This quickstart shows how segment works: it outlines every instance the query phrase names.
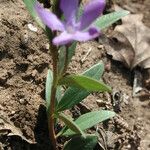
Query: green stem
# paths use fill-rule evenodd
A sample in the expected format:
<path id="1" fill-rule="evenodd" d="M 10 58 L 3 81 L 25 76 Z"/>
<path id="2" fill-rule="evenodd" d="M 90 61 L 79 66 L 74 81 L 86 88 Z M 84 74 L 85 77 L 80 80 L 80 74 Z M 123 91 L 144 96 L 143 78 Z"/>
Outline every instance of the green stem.
<path id="1" fill-rule="evenodd" d="M 52 91 L 51 98 L 51 104 L 50 109 L 49 124 L 49 129 L 50 139 L 52 143 L 53 149 L 56 149 L 57 141 L 56 142 L 56 137 L 54 127 L 54 115 L 55 107 L 54 109 L 55 105 L 54 107 L 55 101 L 56 88 L 53 86 L 52 87 L 51 93 Z"/>
<path id="2" fill-rule="evenodd" d="M 54 125 L 55 125 L 54 121 L 55 123 L 54 119 L 55 105 L 55 101 L 57 86 L 58 81 L 57 64 L 58 56 L 58 52 L 56 47 L 52 45 L 51 50 L 52 58 L 53 64 L 52 62 L 53 68 L 53 84 L 51 89 L 51 93 L 50 106 L 48 119 L 49 131 L 50 139 L 52 143 L 53 149 L 55 150 L 57 145 L 57 142 L 55 132 Z"/>
<path id="3" fill-rule="evenodd" d="M 52 33 L 50 32 L 52 31 L 49 31 L 49 28 L 48 30 L 51 34 L 48 34 L 49 40 L 50 38 L 51 47 L 50 49 L 52 57 L 53 73 L 53 84 L 51 90 L 50 106 L 49 110 L 48 119 L 49 133 L 51 142 L 54 150 L 56 150 L 57 144 L 57 138 L 55 134 L 55 120 L 54 116 L 55 110 L 55 104 L 56 94 L 58 82 L 58 64 L 57 66 L 58 60 L 58 50 L 56 46 L 54 46 L 51 39 L 56 36 L 57 33 L 56 32 Z M 56 13 L 56 15 L 59 11 L 59 9 L 57 9 L 59 5 L 59 0 L 54 0 L 51 2 L 55 2 L 52 5 L 52 11 Z M 59 14 L 61 14 L 60 12 Z"/>

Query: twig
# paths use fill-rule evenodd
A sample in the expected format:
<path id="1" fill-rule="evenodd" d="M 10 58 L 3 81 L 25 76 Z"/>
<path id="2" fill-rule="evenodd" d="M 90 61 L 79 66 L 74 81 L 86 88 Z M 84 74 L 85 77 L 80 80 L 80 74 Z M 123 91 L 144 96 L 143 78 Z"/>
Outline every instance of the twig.
<path id="1" fill-rule="evenodd" d="M 86 59 L 87 57 L 90 53 L 92 49 L 90 48 L 85 55 L 81 60 L 82 64 Z"/>

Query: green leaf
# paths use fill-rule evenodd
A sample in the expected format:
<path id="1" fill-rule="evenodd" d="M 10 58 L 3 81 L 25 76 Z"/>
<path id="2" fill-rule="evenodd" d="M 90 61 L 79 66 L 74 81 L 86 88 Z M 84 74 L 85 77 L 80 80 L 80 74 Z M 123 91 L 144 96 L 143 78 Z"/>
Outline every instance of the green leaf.
<path id="1" fill-rule="evenodd" d="M 53 74 L 51 70 L 49 69 L 47 74 L 46 83 L 46 88 L 45 92 L 46 98 L 46 103 L 47 111 L 49 109 L 50 105 L 51 89 L 52 87 L 53 78 Z"/>
<path id="2" fill-rule="evenodd" d="M 62 73 L 64 69 L 65 65 L 65 62 L 67 66 L 71 60 L 71 59 L 75 53 L 75 49 L 76 49 L 77 42 L 73 42 L 70 47 L 67 48 L 66 46 L 62 46 L 59 50 L 59 58 L 58 69 L 60 73 Z"/>
<path id="3" fill-rule="evenodd" d="M 53 80 L 53 74 L 51 70 L 49 69 L 47 74 L 46 81 L 46 88 L 45 93 L 46 105 L 47 113 L 48 113 L 50 106 L 51 91 Z M 56 96 L 56 102 L 55 100 L 56 104 L 54 105 L 57 105 L 61 99 L 62 97 L 62 90 L 61 92 L 62 87 L 60 86 L 57 87 Z"/>
<path id="4" fill-rule="evenodd" d="M 59 82 L 60 85 L 64 85 L 78 88 L 87 90 L 88 91 L 94 92 L 101 91 L 99 92 L 109 91 L 110 93 L 111 89 L 111 88 L 103 83 L 103 82 L 95 80 L 91 78 L 81 75 L 70 75 L 68 76 L 67 76 L 61 79 Z"/>
<path id="5" fill-rule="evenodd" d="M 57 105 L 59 103 L 62 97 L 62 86 L 57 86 L 56 97 Z"/>
<path id="6" fill-rule="evenodd" d="M 68 142 L 66 143 L 63 150 L 93 150 L 96 145 L 98 142 L 98 137 L 95 135 L 87 135 L 86 138 L 81 137 L 83 136 L 78 136 L 73 138 Z"/>
<path id="7" fill-rule="evenodd" d="M 79 117 L 75 122 L 80 128 L 83 131 L 89 128 L 90 128 L 95 125 L 108 119 L 115 116 L 115 113 L 111 111 L 105 110 L 101 110 L 99 111 L 95 111 L 87 113 Z M 74 132 L 69 129 L 67 130 L 62 134 L 65 136 L 69 136 L 75 134 L 75 132 Z"/>
<path id="8" fill-rule="evenodd" d="M 77 88 L 71 87 L 72 88 L 68 88 L 64 94 L 64 95 L 59 103 L 57 107 L 57 111 L 62 111 L 66 109 L 68 109 L 72 107 L 80 102 L 90 94 L 91 93 L 86 90 L 82 90 Z M 89 77 L 91 77 L 98 80 L 99 79 L 100 79 L 104 71 L 104 64 L 101 62 L 97 64 L 92 67 L 82 74 Z"/>
<path id="9" fill-rule="evenodd" d="M 90 94 L 91 93 L 85 90 L 83 90 L 76 88 L 69 88 L 65 93 L 58 105 L 57 108 L 57 110 L 58 112 L 63 111 L 67 109 L 72 108 L 72 107 L 80 102 Z"/>
<path id="10" fill-rule="evenodd" d="M 68 65 L 74 55 L 75 54 L 75 50 L 77 45 L 77 42 L 73 42 L 72 44 L 68 49 L 68 54 L 67 63 Z"/>
<path id="11" fill-rule="evenodd" d="M 66 115 L 61 113 L 60 115 L 59 113 L 57 117 L 64 122 L 67 127 L 71 129 L 71 130 L 77 134 L 81 134 L 84 138 L 85 136 L 85 135 L 83 131 L 79 128 L 70 116 L 66 116 Z"/>
<path id="12" fill-rule="evenodd" d="M 45 25 L 43 24 L 41 20 L 38 16 L 34 8 L 35 4 L 37 1 L 38 0 L 23 0 L 23 1 L 25 4 L 28 10 L 35 21 L 44 29 L 45 29 Z"/>
<path id="13" fill-rule="evenodd" d="M 93 24 L 101 29 L 103 29 L 111 25 L 123 17 L 129 14 L 129 11 L 124 10 L 120 10 L 120 11 L 113 12 L 99 17 Z"/>
<path id="14" fill-rule="evenodd" d="M 64 46 L 60 47 L 59 52 L 59 56 L 58 69 L 61 74 L 64 68 L 66 56 L 66 48 L 67 47 Z"/>
<path id="15" fill-rule="evenodd" d="M 79 20 L 83 13 L 83 4 L 80 4 L 77 14 L 77 20 Z"/>

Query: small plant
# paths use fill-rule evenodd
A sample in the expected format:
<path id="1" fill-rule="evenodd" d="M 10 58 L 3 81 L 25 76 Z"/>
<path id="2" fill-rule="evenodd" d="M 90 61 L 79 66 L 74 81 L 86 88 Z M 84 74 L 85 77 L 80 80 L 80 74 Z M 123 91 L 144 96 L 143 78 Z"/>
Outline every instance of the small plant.
<path id="1" fill-rule="evenodd" d="M 51 10 L 45 9 L 40 3 L 35 0 L 23 0 L 32 16 L 37 22 L 41 26 L 48 37 L 50 44 L 50 50 L 52 57 L 53 73 L 49 68 L 46 83 L 46 102 L 48 122 L 50 140 L 54 150 L 57 146 L 57 138 L 60 136 L 65 136 L 71 139 L 67 142 L 66 142 L 64 146 L 64 150 L 92 150 L 95 146 L 98 141 L 96 134 L 92 135 L 86 134 L 85 130 L 115 115 L 115 113 L 110 111 L 104 110 L 95 111 L 81 115 L 80 117 L 75 120 L 69 116 L 67 116 L 62 112 L 71 108 L 80 102 L 90 94 L 90 92 L 102 92 L 106 91 L 111 92 L 111 88 L 99 80 L 102 75 L 104 70 L 104 66 L 102 62 L 99 63 L 93 66 L 82 74 L 80 75 L 66 75 L 67 68 L 71 59 L 75 52 L 77 41 L 82 42 L 90 40 L 95 38 L 99 36 L 103 28 L 107 27 L 122 17 L 128 14 L 128 12 L 123 10 L 118 12 L 114 12 L 103 16 L 99 16 L 103 11 L 105 4 L 105 0 L 91 0 L 88 4 L 84 6 L 77 0 L 51 0 Z M 63 129 L 56 135 L 55 127 L 59 120 L 63 121 L 65 125 Z M 64 94 L 61 94 L 62 86 L 68 87 Z"/>

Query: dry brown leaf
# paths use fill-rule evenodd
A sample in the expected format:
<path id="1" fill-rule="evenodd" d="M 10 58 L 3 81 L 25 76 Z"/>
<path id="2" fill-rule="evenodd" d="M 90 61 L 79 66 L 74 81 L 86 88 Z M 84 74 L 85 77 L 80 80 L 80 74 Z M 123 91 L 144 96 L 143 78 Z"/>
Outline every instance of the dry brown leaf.
<path id="1" fill-rule="evenodd" d="M 145 69 L 150 68 L 150 29 L 144 25 L 142 21 L 143 17 L 143 15 L 141 14 L 135 14 L 133 15 L 129 15 L 123 18 L 122 21 L 122 25 L 120 25 L 116 26 L 115 31 L 122 33 L 128 40 L 130 42 L 135 53 L 135 56 L 133 60 L 132 61 L 130 68 L 133 68 L 138 65 L 139 66 Z M 130 54 L 126 54 L 128 55 L 128 62 L 130 59 Z"/>
<path id="2" fill-rule="evenodd" d="M 107 37 L 103 35 L 99 40 L 99 42 L 103 44 L 104 45 L 108 55 L 110 55 L 114 58 L 112 59 L 123 62 L 126 67 L 130 68 L 131 65 L 135 55 L 134 51 L 129 41 L 122 33 L 118 32 L 113 32 L 111 36 L 111 38 L 107 38 Z"/>
<path id="3" fill-rule="evenodd" d="M 103 38 L 101 39 L 104 44 L 108 54 L 112 56 L 114 60 L 120 61 L 124 63 L 128 68 L 132 69 L 137 66 L 139 66 L 142 68 L 146 69 L 150 68 L 150 29 L 144 25 L 142 21 L 143 15 L 141 14 L 134 14 L 126 16 L 122 20 L 122 25 L 117 25 L 113 33 L 110 37 L 109 39 L 105 40 Z"/>
<path id="4" fill-rule="evenodd" d="M 121 62 L 127 67 L 131 69 L 136 68 L 134 67 L 138 66 L 142 68 L 147 71 L 148 71 L 148 73 L 147 77 L 143 76 L 144 86 L 149 89 L 150 87 L 150 29 L 144 25 L 142 21 L 143 17 L 143 15 L 141 14 L 130 14 L 122 19 L 122 24 L 115 27 L 113 34 L 108 38 L 104 36 L 103 35 L 101 39 L 100 37 L 100 43 L 101 41 L 104 45 L 107 52 L 107 54 L 111 55 L 113 59 Z M 119 9 L 121 8 L 117 8 L 115 9 Z"/>
<path id="5" fill-rule="evenodd" d="M 14 126 L 13 122 L 11 122 L 8 118 L 4 117 L 3 113 L 1 113 L 0 116 L 0 135 L 14 136 L 18 136 L 23 140 L 29 143 L 30 144 L 35 144 L 35 142 L 27 139 L 23 134 L 20 129 Z"/>

